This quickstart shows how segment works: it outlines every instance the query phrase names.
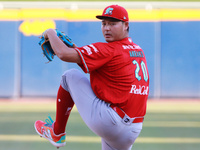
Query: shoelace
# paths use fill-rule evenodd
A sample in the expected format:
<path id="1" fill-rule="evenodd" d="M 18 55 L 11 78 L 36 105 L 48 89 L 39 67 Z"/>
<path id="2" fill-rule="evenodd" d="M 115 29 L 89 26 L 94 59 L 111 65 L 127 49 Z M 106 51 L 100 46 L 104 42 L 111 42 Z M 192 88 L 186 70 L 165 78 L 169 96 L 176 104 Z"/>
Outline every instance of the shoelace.
<path id="1" fill-rule="evenodd" d="M 45 119 L 46 124 L 44 125 L 46 126 L 50 126 L 48 127 L 52 126 L 52 125 L 54 122 L 51 117 L 52 116 L 48 115 L 48 119 Z"/>

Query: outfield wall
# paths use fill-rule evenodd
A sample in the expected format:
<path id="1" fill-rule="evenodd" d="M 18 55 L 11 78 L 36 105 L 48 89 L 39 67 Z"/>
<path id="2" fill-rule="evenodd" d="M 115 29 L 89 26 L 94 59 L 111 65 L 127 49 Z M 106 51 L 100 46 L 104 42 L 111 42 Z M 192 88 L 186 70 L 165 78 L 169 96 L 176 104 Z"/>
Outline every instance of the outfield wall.
<path id="1" fill-rule="evenodd" d="M 77 45 L 81 46 L 99 41 L 104 41 L 101 31 L 101 22 L 95 19 L 95 15 L 101 14 L 102 9 L 86 9 L 46 8 L 23 8 L 19 9 L 13 8 L 11 9 L 4 9 L 0 10 L 0 53 L 0 97 L 39 96 L 56 96 L 57 90 L 59 86 L 62 73 L 66 70 L 72 68 L 78 68 L 79 67 L 75 64 L 61 62 L 56 56 L 53 62 L 47 63 L 47 59 L 42 56 L 42 51 L 38 44 L 41 33 L 48 28 L 56 28 L 68 34 Z M 150 76 L 150 97 L 154 98 L 171 97 L 190 97 L 200 97 L 200 12 L 200 8 L 190 9 L 164 9 L 166 8 L 154 9 L 150 8 L 146 9 L 130 8 L 129 6 L 128 10 L 130 18 L 130 37 L 132 37 L 133 41 L 142 47 L 146 55 Z"/>

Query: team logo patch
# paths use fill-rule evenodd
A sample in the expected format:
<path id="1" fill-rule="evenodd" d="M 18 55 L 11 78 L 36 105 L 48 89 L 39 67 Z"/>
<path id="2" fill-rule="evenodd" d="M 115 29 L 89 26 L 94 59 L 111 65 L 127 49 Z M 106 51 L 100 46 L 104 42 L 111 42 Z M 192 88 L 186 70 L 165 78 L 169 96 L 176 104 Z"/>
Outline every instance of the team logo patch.
<path id="1" fill-rule="evenodd" d="M 112 15 L 113 8 L 107 8 L 105 14 L 110 15 Z"/>

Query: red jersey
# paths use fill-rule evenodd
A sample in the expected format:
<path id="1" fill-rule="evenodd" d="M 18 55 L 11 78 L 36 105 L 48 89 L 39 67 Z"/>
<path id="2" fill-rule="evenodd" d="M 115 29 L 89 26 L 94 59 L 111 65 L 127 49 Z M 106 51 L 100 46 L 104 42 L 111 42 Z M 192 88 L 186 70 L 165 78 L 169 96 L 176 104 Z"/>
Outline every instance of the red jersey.
<path id="1" fill-rule="evenodd" d="M 125 39 L 108 43 L 104 43 L 100 42 L 89 45 L 84 46 L 76 49 L 80 56 L 82 60 L 82 64 L 80 66 L 85 73 L 90 73 L 90 78 L 91 86 L 94 92 L 98 98 L 105 101 L 116 105 L 126 112 L 129 117 L 135 117 L 144 116 L 146 113 L 146 105 L 149 92 L 149 75 L 147 67 L 146 59 L 143 51 L 140 47 L 132 42 L 131 38 L 125 38 Z"/>

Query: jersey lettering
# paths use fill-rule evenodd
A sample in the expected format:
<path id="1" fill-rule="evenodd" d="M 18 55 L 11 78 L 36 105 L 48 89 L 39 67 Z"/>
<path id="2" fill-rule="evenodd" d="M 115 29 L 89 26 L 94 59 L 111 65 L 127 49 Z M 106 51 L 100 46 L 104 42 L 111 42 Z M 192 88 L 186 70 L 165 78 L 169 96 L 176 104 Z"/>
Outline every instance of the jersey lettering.
<path id="1" fill-rule="evenodd" d="M 130 57 L 144 57 L 143 54 L 143 52 L 141 51 L 129 51 Z"/>
<path id="2" fill-rule="evenodd" d="M 94 49 L 94 52 L 97 52 L 95 53 L 99 52 L 95 46 L 91 44 L 92 45 L 88 45 Z"/>
<path id="3" fill-rule="evenodd" d="M 136 80 L 137 78 L 139 82 L 141 80 L 141 76 L 139 76 L 140 67 L 138 62 L 135 60 L 133 60 L 133 64 L 136 65 L 135 74 Z M 147 83 L 148 79 L 148 75 L 145 63 L 142 61 L 140 65 L 141 65 L 142 70 L 144 79 Z"/>
<path id="4" fill-rule="evenodd" d="M 148 95 L 148 91 L 149 87 L 147 86 L 141 86 L 140 84 L 138 88 L 136 85 L 132 85 L 130 93 L 142 95 Z"/>
<path id="5" fill-rule="evenodd" d="M 91 49 L 87 46 L 82 47 L 87 51 L 88 55 L 91 55 L 92 53 Z"/>
<path id="6" fill-rule="evenodd" d="M 145 63 L 142 61 L 141 64 L 141 66 L 143 74 L 144 79 L 147 83 L 148 79 L 148 75 Z"/>
<path id="7" fill-rule="evenodd" d="M 125 49 L 141 49 L 140 46 L 136 45 L 122 45 L 122 48 Z"/>
<path id="8" fill-rule="evenodd" d="M 139 74 L 140 68 L 138 63 L 135 59 L 133 62 L 134 65 L 136 65 L 135 74 L 135 76 L 138 80 L 139 82 L 141 80 L 141 76 L 139 76 Z"/>
<path id="9" fill-rule="evenodd" d="M 139 65 L 139 63 L 135 60 L 133 60 L 133 64 L 136 65 L 135 74 L 135 78 L 139 81 L 141 80 L 141 76 L 139 74 L 140 68 L 141 65 L 143 75 L 143 77 L 146 83 L 148 80 L 148 75 L 145 63 L 143 61 L 140 63 L 140 67 Z M 137 88 L 137 85 L 132 85 L 130 92 L 131 93 L 141 95 L 148 95 L 148 91 L 149 87 L 147 86 L 143 86 L 145 85 L 141 86 L 140 84 Z"/>

